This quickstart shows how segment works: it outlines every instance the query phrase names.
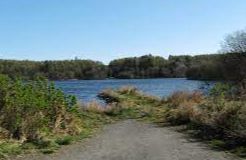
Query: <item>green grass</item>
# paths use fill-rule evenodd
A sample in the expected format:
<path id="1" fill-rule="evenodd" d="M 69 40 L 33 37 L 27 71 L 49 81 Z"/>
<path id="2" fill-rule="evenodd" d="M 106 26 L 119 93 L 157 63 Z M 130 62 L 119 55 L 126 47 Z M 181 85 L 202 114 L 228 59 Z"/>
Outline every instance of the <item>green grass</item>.
<path id="1" fill-rule="evenodd" d="M 59 145 L 68 145 L 72 143 L 73 139 L 73 137 L 71 136 L 64 136 L 66 137 L 58 138 L 54 141 Z"/>
<path id="2" fill-rule="evenodd" d="M 246 147 L 244 146 L 240 147 L 238 147 L 232 150 L 231 152 L 235 154 L 240 157 L 246 158 Z"/>
<path id="3" fill-rule="evenodd" d="M 96 132 L 100 130 L 101 129 L 103 125 L 114 122 L 115 120 L 105 114 L 96 113 L 92 112 L 85 111 L 81 111 L 79 114 L 79 119 L 80 117 L 83 121 L 83 125 L 82 123 L 80 127 L 82 131 L 78 134 L 74 135 L 62 135 L 52 134 L 51 135 L 49 131 L 47 131 L 47 135 L 45 135 L 45 139 L 39 139 L 34 141 L 21 143 L 17 141 L 1 142 L 0 143 L 0 159 L 6 159 L 10 156 L 13 156 L 18 155 L 24 153 L 40 152 L 44 154 L 51 154 L 57 151 L 61 146 L 65 145 L 69 145 L 76 141 L 80 141 L 90 137 Z"/>
<path id="4" fill-rule="evenodd" d="M 40 152 L 44 154 L 51 154 L 55 152 L 56 150 L 57 149 L 49 148 L 47 149 L 41 149 Z"/>
<path id="5" fill-rule="evenodd" d="M 210 146 L 215 149 L 221 149 L 226 148 L 226 142 L 222 140 L 220 140 L 214 139 L 216 140 L 211 140 L 210 142 Z"/>
<path id="6" fill-rule="evenodd" d="M 117 101 L 116 105 L 114 105 L 113 109 L 106 113 L 107 114 L 116 118 L 117 119 L 134 119 L 151 122 L 159 122 L 163 120 L 163 116 L 166 111 L 167 111 L 167 107 L 165 105 L 161 104 L 161 100 L 155 97 L 146 95 L 136 90 L 135 88 L 131 87 L 124 87 L 123 89 L 115 90 L 105 90 L 107 91 L 101 93 L 101 95 L 103 95 L 109 99 L 113 99 L 111 100 L 117 99 Z"/>
<path id="7" fill-rule="evenodd" d="M 10 155 L 17 155 L 22 153 L 21 145 L 19 143 L 13 142 L 4 142 L 0 144 L 0 159 L 4 159 L 6 158 Z"/>

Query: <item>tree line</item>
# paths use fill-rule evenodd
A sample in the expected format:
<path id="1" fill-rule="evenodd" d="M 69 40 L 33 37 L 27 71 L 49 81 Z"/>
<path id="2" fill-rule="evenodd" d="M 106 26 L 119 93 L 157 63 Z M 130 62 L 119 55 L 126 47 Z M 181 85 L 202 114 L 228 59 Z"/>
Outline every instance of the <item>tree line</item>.
<path id="1" fill-rule="evenodd" d="M 202 63 L 206 63 L 207 64 L 203 64 L 206 65 L 214 64 L 220 55 L 211 55 L 191 56 L 187 55 L 179 56 L 169 56 L 168 60 L 162 57 L 149 55 L 139 57 L 125 58 L 112 61 L 109 65 L 109 74 L 111 77 L 118 78 L 157 78 L 161 77 L 168 78 L 179 78 L 183 77 L 196 78 L 204 78 L 199 76 L 193 75 L 193 71 L 191 74 L 190 72 L 194 67 L 203 65 Z M 210 78 L 221 78 L 219 76 L 215 77 L 215 75 L 217 76 L 217 74 L 216 74 L 210 76 Z"/>
<path id="2" fill-rule="evenodd" d="M 145 55 L 140 57 L 132 57 L 114 60 L 109 63 L 109 65 L 104 65 L 103 63 L 89 60 L 75 60 L 53 61 L 42 61 L 44 62 L 32 61 L 0 60 L 0 74 L 5 74 L 12 78 L 20 77 L 26 79 L 35 79 L 35 77 L 46 77 L 51 80 L 72 79 L 94 79 L 117 78 L 121 79 L 132 78 L 150 78 L 173 77 L 186 77 L 186 72 L 194 62 L 195 63 L 196 59 L 210 59 L 211 55 L 205 56 L 198 58 L 190 56 L 171 56 L 167 59 L 159 56 Z"/>
<path id="3" fill-rule="evenodd" d="M 238 79 L 243 79 L 246 74 L 246 53 L 228 53 L 226 54 L 215 54 L 191 56 L 187 55 L 179 56 L 171 56 L 167 59 L 159 56 L 147 55 L 139 57 L 130 57 L 121 59 L 117 59 L 110 62 L 109 65 L 104 65 L 103 63 L 89 60 L 76 60 L 54 61 L 42 61 L 44 62 L 31 61 L 0 60 L 0 74 L 5 74 L 12 78 L 20 77 L 24 79 L 35 79 L 35 77 L 46 77 L 52 80 L 75 79 L 97 79 L 116 78 L 121 79 L 144 78 L 177 78 L 186 77 L 190 79 L 211 80 L 220 80 L 227 79 L 231 80 Z"/>
<path id="4" fill-rule="evenodd" d="M 177 56 L 171 56 L 167 59 L 157 56 L 147 55 L 139 57 L 127 58 L 120 59 L 110 62 L 109 67 L 109 76 L 117 78 L 139 78 L 176 77 L 187 77 L 188 79 L 211 80 L 221 80 L 238 81 L 243 82 L 246 78 L 246 30 L 241 30 L 228 35 L 224 40 L 220 52 L 216 54 L 212 54 L 192 56 L 187 55 Z"/>
<path id="5" fill-rule="evenodd" d="M 52 80 L 71 79 L 94 79 L 117 78 L 121 79 L 144 78 L 175 78 L 186 77 L 190 79 L 215 80 L 239 80 L 245 79 L 246 61 L 246 31 L 238 31 L 227 36 L 224 41 L 221 51 L 223 53 L 192 56 L 188 55 L 176 56 L 171 56 L 167 59 L 160 56 L 146 55 L 138 57 L 131 57 L 113 60 L 107 66 L 101 62 L 89 60 L 80 60 L 48 61 L 36 62 L 38 61 L 30 61 L 0 60 L 0 74 L 5 74 L 12 78 L 19 77 L 26 79 L 33 79 L 41 76 Z"/>
<path id="6" fill-rule="evenodd" d="M 103 79 L 107 77 L 107 67 L 103 64 L 100 62 L 88 60 L 75 60 L 53 61 L 44 61 L 40 62 L 36 61 L 28 61 L 4 60 L 0 60 L 0 74 L 4 74 L 7 75 L 12 78 L 20 77 L 24 79 L 34 79 L 37 77 L 45 77 L 51 80 L 74 79 Z"/>

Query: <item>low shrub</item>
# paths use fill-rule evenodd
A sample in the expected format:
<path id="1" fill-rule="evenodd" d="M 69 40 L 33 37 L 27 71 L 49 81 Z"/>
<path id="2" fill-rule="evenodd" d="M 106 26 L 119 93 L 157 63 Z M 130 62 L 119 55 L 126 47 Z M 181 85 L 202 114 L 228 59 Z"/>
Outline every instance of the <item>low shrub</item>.
<path id="1" fill-rule="evenodd" d="M 199 121 L 198 122 L 202 125 L 210 126 L 212 128 L 220 131 L 222 135 L 232 137 L 237 137 L 245 141 L 246 139 L 246 107 L 244 102 L 238 101 L 226 101 L 222 103 L 217 101 L 211 101 L 211 100 L 201 105 L 200 110 L 202 113 L 202 120 L 201 117 Z"/>
<path id="2" fill-rule="evenodd" d="M 171 123 L 172 124 L 178 124 L 176 125 L 186 124 L 190 122 L 195 118 L 193 117 L 198 117 L 200 114 L 198 107 L 199 104 L 203 102 L 204 98 L 204 96 L 199 92 L 187 92 L 181 91 L 183 92 L 176 92 L 169 97 L 168 97 L 166 102 L 164 103 L 168 104 L 169 108 L 169 110 L 166 114 L 165 117 L 166 121 Z"/>
<path id="3" fill-rule="evenodd" d="M 176 91 L 178 92 L 174 92 L 171 96 L 170 95 L 167 99 L 165 103 L 170 104 L 172 108 L 174 108 L 178 107 L 184 103 L 186 102 L 191 103 L 201 103 L 203 101 L 204 97 L 201 92 L 195 91 L 196 92 Z"/>
<path id="4" fill-rule="evenodd" d="M 232 150 L 232 153 L 234 153 L 239 156 L 242 157 L 246 158 L 246 147 L 244 146 L 240 146 L 242 147 L 238 147 Z"/>
<path id="5" fill-rule="evenodd" d="M 173 125 L 187 124 L 188 126 L 192 126 L 192 129 L 198 130 L 197 134 L 198 134 L 200 138 L 203 138 L 212 140 L 210 144 L 215 148 L 230 149 L 239 146 L 246 147 L 246 108 L 245 101 L 228 97 L 227 92 L 228 88 L 223 86 L 222 89 L 226 93 L 220 92 L 217 86 L 208 97 L 205 97 L 200 94 L 194 93 L 181 92 L 177 92 L 170 96 L 165 103 L 169 106 L 168 111 L 164 114 L 165 121 Z"/>
<path id="6" fill-rule="evenodd" d="M 88 137 L 104 124 L 114 121 L 108 115 L 113 114 L 117 114 L 117 108 L 113 107 L 113 103 L 104 107 L 94 101 L 86 105 L 78 104 L 76 98 L 73 96 L 66 95 L 59 89 L 55 88 L 55 84 L 42 78 L 38 78 L 32 81 L 24 81 L 20 79 L 11 79 L 5 75 L 0 75 L 0 139 L 4 141 L 0 143 L 0 157 L 6 157 L 9 155 L 18 154 L 26 149 L 31 151 L 36 149 L 46 154 L 52 153 L 59 148 L 60 145 L 68 145 L 74 140 L 79 140 Z M 109 94 L 107 94 L 113 97 L 117 97 Z M 116 94 L 114 91 L 112 94 Z"/>
<path id="7" fill-rule="evenodd" d="M 16 142 L 1 142 L 0 145 L 0 159 L 3 159 L 8 157 L 8 155 L 16 155 L 21 153 L 22 152 L 21 149 L 20 144 Z"/>
<path id="8" fill-rule="evenodd" d="M 214 139 L 216 140 L 211 140 L 210 142 L 210 146 L 213 148 L 218 149 L 222 149 L 226 147 L 226 143 L 225 142 L 221 140 L 218 140 Z"/>
<path id="9" fill-rule="evenodd" d="M 192 118 L 196 113 L 195 114 L 196 110 L 196 109 L 193 103 L 185 102 L 183 102 L 179 107 L 171 109 L 167 112 L 165 118 L 166 116 L 166 121 L 171 123 L 172 124 L 180 125 L 182 124 L 186 124 L 190 122 L 191 122 Z"/>
<path id="10" fill-rule="evenodd" d="M 19 79 L 13 80 L 4 75 L 0 75 L 0 137 L 6 140 L 13 139 L 20 143 L 33 142 L 37 146 L 42 146 L 46 144 L 45 142 L 41 140 L 44 137 L 55 135 L 76 135 L 80 134 L 82 126 L 82 121 L 77 113 L 78 113 L 76 105 L 76 98 L 72 96 L 68 96 L 64 94 L 61 90 L 55 88 L 54 84 L 44 79 L 39 78 L 34 81 L 23 81 Z"/>
<path id="11" fill-rule="evenodd" d="M 224 98 L 229 96 L 230 95 L 231 95 L 232 90 L 233 86 L 229 84 L 225 83 L 216 83 L 214 87 L 210 90 L 210 96 L 217 97 L 224 97 Z"/>
<path id="12" fill-rule="evenodd" d="M 68 145 L 72 143 L 73 139 L 71 136 L 66 136 L 64 137 L 60 137 L 55 140 L 55 142 L 59 145 Z"/>

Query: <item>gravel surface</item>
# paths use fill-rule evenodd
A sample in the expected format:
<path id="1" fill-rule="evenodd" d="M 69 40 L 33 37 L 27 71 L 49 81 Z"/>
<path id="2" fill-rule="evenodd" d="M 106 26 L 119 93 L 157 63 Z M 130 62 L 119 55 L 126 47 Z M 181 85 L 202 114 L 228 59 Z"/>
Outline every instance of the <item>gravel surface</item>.
<path id="1" fill-rule="evenodd" d="M 62 148 L 56 153 L 49 155 L 27 155 L 23 157 L 16 158 L 14 159 L 21 160 L 235 160 L 237 159 L 223 152 L 214 151 L 207 148 L 205 144 L 198 142 L 192 142 L 185 137 L 184 134 L 175 131 L 171 128 L 166 127 L 160 128 L 152 125 L 139 122 L 132 120 L 125 121 L 106 126 L 101 133 L 85 142 L 76 143 Z"/>

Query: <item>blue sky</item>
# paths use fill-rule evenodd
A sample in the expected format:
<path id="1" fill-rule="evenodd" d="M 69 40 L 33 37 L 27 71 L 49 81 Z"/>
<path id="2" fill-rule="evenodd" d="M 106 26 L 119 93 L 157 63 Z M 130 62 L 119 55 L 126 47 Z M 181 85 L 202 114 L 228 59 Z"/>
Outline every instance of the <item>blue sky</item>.
<path id="1" fill-rule="evenodd" d="M 113 59 L 122 57 L 133 56 L 137 56 L 150 53 L 167 57 L 169 55 L 215 53 L 220 47 L 220 43 L 227 34 L 246 27 L 246 0 L 137 0 L 38 0 L 0 0 L 0 58 L 9 59 L 52 60 L 72 59 L 76 56 L 83 59 L 93 59 L 102 61 L 106 63 Z"/>

